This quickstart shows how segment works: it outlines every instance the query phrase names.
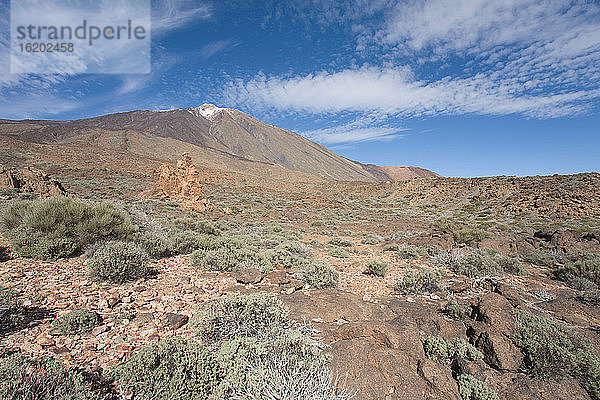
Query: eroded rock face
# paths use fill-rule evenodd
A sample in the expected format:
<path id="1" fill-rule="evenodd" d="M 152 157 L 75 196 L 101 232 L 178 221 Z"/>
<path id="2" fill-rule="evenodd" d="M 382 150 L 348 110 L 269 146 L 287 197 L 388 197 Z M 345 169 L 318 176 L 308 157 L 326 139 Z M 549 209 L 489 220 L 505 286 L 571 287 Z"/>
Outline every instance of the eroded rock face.
<path id="1" fill-rule="evenodd" d="M 21 192 L 30 193 L 34 193 L 39 196 L 43 197 L 47 197 L 66 194 L 66 192 L 59 182 L 50 178 L 44 171 L 30 167 L 19 169 L 9 169 L 0 165 L 0 189 L 15 189 Z"/>
<path id="2" fill-rule="evenodd" d="M 159 171 L 159 181 L 158 185 L 161 193 L 173 200 L 181 202 L 184 209 L 196 211 L 210 211 L 214 210 L 214 206 L 210 201 L 205 198 L 200 181 L 200 175 L 189 154 L 184 153 L 181 158 L 177 163 L 175 167 L 169 164 L 162 164 Z"/>

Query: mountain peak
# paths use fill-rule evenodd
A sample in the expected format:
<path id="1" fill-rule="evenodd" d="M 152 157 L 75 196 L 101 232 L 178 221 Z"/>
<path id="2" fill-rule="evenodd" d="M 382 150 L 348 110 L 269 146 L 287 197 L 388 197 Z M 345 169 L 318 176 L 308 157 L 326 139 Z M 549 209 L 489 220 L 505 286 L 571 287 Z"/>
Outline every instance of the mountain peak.
<path id="1" fill-rule="evenodd" d="M 201 116 L 209 120 L 213 118 L 217 113 L 221 111 L 226 110 L 225 108 L 220 108 L 212 104 L 206 103 L 198 107 L 185 108 L 186 110 L 196 117 Z"/>

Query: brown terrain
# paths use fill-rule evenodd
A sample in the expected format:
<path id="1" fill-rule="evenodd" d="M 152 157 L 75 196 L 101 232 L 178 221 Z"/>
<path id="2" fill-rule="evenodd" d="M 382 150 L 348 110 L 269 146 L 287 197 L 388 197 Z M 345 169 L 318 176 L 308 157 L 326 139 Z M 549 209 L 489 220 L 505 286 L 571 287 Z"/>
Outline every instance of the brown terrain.
<path id="1" fill-rule="evenodd" d="M 567 325 L 591 343 L 591 350 L 600 355 L 600 307 L 579 300 L 579 291 L 553 277 L 553 267 L 528 261 L 527 255 L 539 251 L 554 255 L 585 251 L 600 255 L 600 173 L 537 177 L 445 178 L 421 168 L 368 166 L 344 158 L 292 132 L 259 121 L 239 111 L 206 106 L 162 112 L 137 111 L 77 121 L 0 121 L 0 180 L 2 205 L 29 192 L 46 197 L 65 191 L 71 196 L 95 200 L 110 199 L 129 209 L 143 210 L 144 216 L 164 225 L 184 216 L 217 222 L 230 222 L 245 226 L 266 226 L 275 223 L 302 235 L 301 242 L 310 247 L 314 256 L 329 261 L 340 273 L 338 288 L 316 290 L 304 284 L 295 270 L 219 272 L 197 271 L 185 254 L 156 261 L 157 278 L 119 285 L 97 282 L 87 275 L 85 255 L 50 263 L 24 258 L 13 252 L 10 260 L 0 263 L 0 283 L 26 294 L 29 305 L 49 310 L 47 315 L 1 338 L 1 346 L 31 355 L 51 355 L 67 365 L 98 373 L 124 361 L 145 345 L 173 335 L 194 336 L 187 323 L 200 304 L 234 292 L 272 291 L 279 294 L 295 320 L 309 322 L 332 354 L 331 369 L 361 400 L 461 399 L 456 375 L 468 374 L 486 383 L 502 399 L 593 399 L 577 377 L 564 372 L 545 376 L 528 373 L 524 353 L 513 341 L 517 324 L 512 311 L 523 309 Z M 402 257 L 395 247 L 416 246 L 439 250 L 493 249 L 504 256 L 517 257 L 528 273 L 476 277 L 442 266 L 429 256 Z M 427 357 L 421 338 L 422 334 L 464 339 L 483 353 L 482 361 L 454 360 L 450 369 Z M 106 322 L 87 335 L 61 336 L 52 329 L 53 319 L 71 309 L 94 309 Z M 412 270 L 440 271 L 440 286 L 426 293 L 398 291 L 398 283 Z M 365 263 L 374 259 L 389 263 L 385 278 L 366 274 Z M 454 300 L 469 310 L 462 319 L 451 318 L 441 310 Z M 331 239 L 347 239 L 347 256 L 333 256 Z M 481 233 L 477 238 L 462 238 L 465 233 Z"/>

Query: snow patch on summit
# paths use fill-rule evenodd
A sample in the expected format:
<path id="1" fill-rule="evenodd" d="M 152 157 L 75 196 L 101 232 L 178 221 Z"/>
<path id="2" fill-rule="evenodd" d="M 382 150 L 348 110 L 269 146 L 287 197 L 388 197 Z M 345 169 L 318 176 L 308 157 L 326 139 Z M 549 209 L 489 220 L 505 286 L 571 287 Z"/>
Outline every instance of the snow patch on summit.
<path id="1" fill-rule="evenodd" d="M 211 104 L 205 104 L 203 105 L 198 107 L 192 108 L 187 109 L 191 114 L 197 117 L 201 116 L 209 120 L 220 111 L 225 109 L 223 109 Z"/>

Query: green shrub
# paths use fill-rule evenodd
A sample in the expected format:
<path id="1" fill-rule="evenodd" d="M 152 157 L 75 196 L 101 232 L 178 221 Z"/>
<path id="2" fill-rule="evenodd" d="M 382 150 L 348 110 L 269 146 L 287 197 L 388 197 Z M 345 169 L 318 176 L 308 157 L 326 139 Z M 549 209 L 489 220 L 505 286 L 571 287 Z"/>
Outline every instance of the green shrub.
<path id="1" fill-rule="evenodd" d="M 159 259 L 167 257 L 170 255 L 169 243 L 165 237 L 159 234 L 152 231 L 147 231 L 143 232 L 135 233 L 130 240 L 139 245 L 151 258 L 155 259 Z"/>
<path id="2" fill-rule="evenodd" d="M 526 275 L 528 272 L 516 258 L 508 257 L 490 249 L 482 250 L 472 249 L 471 251 L 464 253 L 453 252 L 450 256 L 447 252 L 445 256 L 440 256 L 435 260 L 438 265 L 445 263 L 447 267 L 457 273 L 473 278 L 489 276 L 501 276 L 507 273 L 519 275 Z M 445 260 L 440 261 L 445 257 Z"/>
<path id="3" fill-rule="evenodd" d="M 492 234 L 484 230 L 480 229 L 458 228 L 452 229 L 452 234 L 456 243 L 459 244 L 465 244 L 469 245 L 477 243 L 487 238 L 492 238 L 493 236 Z"/>
<path id="4" fill-rule="evenodd" d="M 367 273 L 371 275 L 382 277 L 384 277 L 387 273 L 388 264 L 386 261 L 382 260 L 369 260 L 366 264 Z"/>
<path id="5" fill-rule="evenodd" d="M 497 394 L 495 391 L 488 387 L 486 383 L 470 375 L 463 374 L 459 376 L 457 380 L 459 388 L 459 392 L 463 400 L 500 400 Z"/>
<path id="6" fill-rule="evenodd" d="M 214 223 L 208 221 L 195 218 L 188 216 L 189 217 L 179 218 L 175 219 L 172 223 L 172 225 L 176 230 L 187 231 L 185 230 L 192 231 L 202 234 L 217 235 L 221 233 Z"/>
<path id="7" fill-rule="evenodd" d="M 372 245 L 376 245 L 385 241 L 385 239 L 381 236 L 377 234 L 373 233 L 368 233 L 361 241 L 362 244 Z"/>
<path id="8" fill-rule="evenodd" d="M 557 262 L 556 258 L 553 255 L 541 250 L 536 250 L 527 254 L 524 259 L 527 262 L 537 266 L 553 267 Z"/>
<path id="9" fill-rule="evenodd" d="M 555 277 L 568 283 L 575 278 L 584 278 L 593 282 L 597 285 L 600 285 L 600 255 L 587 252 L 582 252 L 570 255 L 570 259 L 565 263 L 564 267 L 560 268 L 555 271 Z"/>
<path id="10" fill-rule="evenodd" d="M 515 320 L 516 329 L 513 340 L 525 355 L 525 366 L 532 375 L 541 376 L 570 374 L 579 380 L 591 397 L 596 400 L 600 399 L 600 359 L 595 353 L 589 341 L 578 334 L 575 330 L 555 321 L 535 315 L 527 311 L 514 309 L 513 313 Z"/>
<path id="11" fill-rule="evenodd" d="M 236 339 L 226 343 L 220 349 L 218 358 L 222 367 L 226 373 L 218 398 L 231 398 L 248 400 L 269 399 L 308 399 L 331 400 L 350 400 L 351 396 L 332 382 L 331 375 L 326 366 L 327 359 L 323 353 L 319 343 L 296 330 L 290 329 L 261 341 L 254 338 Z"/>
<path id="12" fill-rule="evenodd" d="M 408 269 L 402 279 L 398 280 L 395 285 L 395 291 L 402 294 L 418 294 L 431 293 L 441 289 L 441 273 L 438 271 L 423 268 L 418 270 L 412 269 Z"/>
<path id="13" fill-rule="evenodd" d="M 66 335 L 83 334 L 91 332 L 94 327 L 98 326 L 101 322 L 101 318 L 97 313 L 87 310 L 73 310 L 63 315 L 54 321 L 53 325 L 61 334 Z"/>
<path id="14" fill-rule="evenodd" d="M 402 260 L 415 260 L 420 258 L 429 256 L 429 254 L 425 248 L 419 246 L 407 245 L 403 245 L 398 248 L 397 257 Z"/>
<path id="15" fill-rule="evenodd" d="M 333 238 L 332 238 L 327 242 L 329 245 L 341 247 L 350 247 L 354 246 L 354 243 L 350 240 L 345 238 L 339 237 L 335 237 Z"/>
<path id="16" fill-rule="evenodd" d="M 87 261 L 90 276 L 114 283 L 123 283 L 141 278 L 145 278 L 155 274 L 155 270 L 148 265 L 149 261 L 149 256 L 142 249 L 139 245 L 131 242 L 113 241 L 109 241 L 99 246 Z"/>
<path id="17" fill-rule="evenodd" d="M 303 280 L 311 286 L 318 289 L 327 288 L 332 288 L 337 286 L 339 278 L 339 274 L 335 268 L 326 261 L 322 260 L 312 260 L 311 262 L 306 264 L 302 269 Z"/>
<path id="18" fill-rule="evenodd" d="M 271 269 L 279 265 L 281 267 L 291 269 L 300 269 L 312 259 L 312 254 L 309 248 L 300 242 L 294 241 L 287 241 L 278 245 L 271 251 L 265 252 L 265 258 L 271 268 Z"/>
<path id="19" fill-rule="evenodd" d="M 246 268 L 255 268 L 264 270 L 267 263 L 256 247 L 247 244 L 243 238 L 223 237 L 215 240 L 206 248 L 200 249 L 193 252 L 190 257 L 190 263 L 196 267 L 206 271 L 237 271 Z"/>
<path id="20" fill-rule="evenodd" d="M 275 294 L 263 292 L 247 294 L 234 293 L 229 295 L 226 299 L 209 303 L 200 308 L 199 312 L 193 318 L 191 326 L 197 329 L 201 337 L 212 343 L 218 343 L 241 337 L 263 337 L 275 331 L 283 329 L 288 326 L 288 310 Z"/>
<path id="21" fill-rule="evenodd" d="M 383 252 L 393 251 L 397 251 L 401 248 L 400 247 L 397 243 L 387 243 L 389 244 L 385 244 L 382 249 Z"/>
<path id="22" fill-rule="evenodd" d="M 23 306 L 20 293 L 16 291 L 0 285 L 0 333 L 10 330 L 22 324 L 26 321 L 27 309 Z"/>
<path id="23" fill-rule="evenodd" d="M 459 359 L 472 361 L 483 360 L 483 354 L 472 345 L 459 337 L 449 342 L 445 341 L 443 338 L 433 335 L 426 335 L 421 331 L 421 339 L 426 357 L 440 363 L 449 369 L 454 360 Z"/>
<path id="24" fill-rule="evenodd" d="M 106 397 L 93 389 L 85 380 L 83 375 L 75 370 L 69 370 L 59 363 L 49 358 L 29 359 L 19 353 L 0 358 L 0 398 L 18 400 L 99 400 Z"/>
<path id="25" fill-rule="evenodd" d="M 168 246 L 169 252 L 174 255 L 189 254 L 198 249 L 212 247 L 216 238 L 212 235 L 202 234 L 189 230 L 174 230 L 169 233 Z"/>
<path id="26" fill-rule="evenodd" d="M 81 251 L 87 246 L 101 239 L 113 238 L 124 239 L 132 235 L 138 228 L 132 224 L 129 215 L 110 203 L 91 204 L 85 201 L 61 196 L 51 198 L 40 200 L 11 202 L 2 214 L 1 219 L 6 235 L 16 252 L 26 257 L 32 257 L 48 260 L 71 256 Z"/>
<path id="27" fill-rule="evenodd" d="M 136 399 L 170 400 L 172 399 L 185 400 L 208 399 L 219 384 L 222 377 L 222 372 L 214 355 L 201 344 L 191 339 L 186 339 L 175 336 L 144 347 L 127 362 L 115 368 L 111 374 L 122 390 L 123 394 L 131 396 Z"/>
<path id="28" fill-rule="evenodd" d="M 342 248 L 337 247 L 332 249 L 328 252 L 329 256 L 335 257 L 338 258 L 348 258 L 350 257 L 350 253 L 344 249 Z"/>
<path id="29" fill-rule="evenodd" d="M 580 291 L 578 295 L 578 299 L 584 303 L 597 306 L 600 306 L 600 289 L 595 289 L 597 290 Z"/>
<path id="30" fill-rule="evenodd" d="M 451 318 L 457 320 L 463 320 L 468 317 L 471 313 L 471 308 L 462 304 L 458 303 L 455 299 L 450 299 L 446 305 L 442 308 L 442 312 L 447 315 Z"/>

